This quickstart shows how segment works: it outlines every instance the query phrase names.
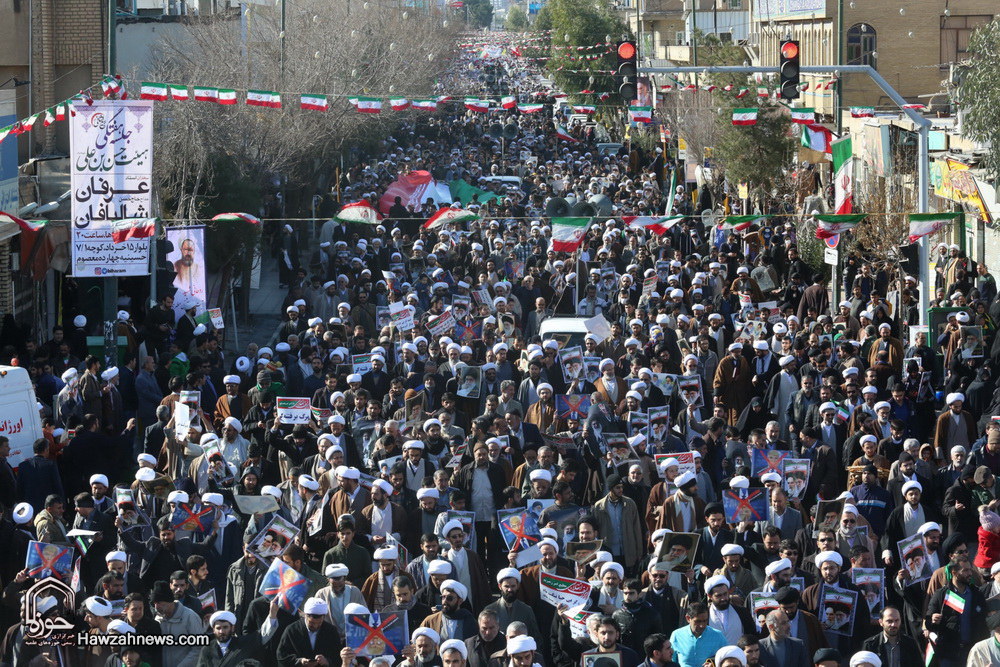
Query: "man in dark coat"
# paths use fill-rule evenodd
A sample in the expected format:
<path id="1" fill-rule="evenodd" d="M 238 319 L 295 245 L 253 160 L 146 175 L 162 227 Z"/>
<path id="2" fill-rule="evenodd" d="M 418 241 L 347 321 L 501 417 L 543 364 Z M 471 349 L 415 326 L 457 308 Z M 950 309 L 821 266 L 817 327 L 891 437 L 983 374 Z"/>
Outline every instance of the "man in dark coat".
<path id="1" fill-rule="evenodd" d="M 339 632 L 335 626 L 327 621 L 329 608 L 326 602 L 318 598 L 310 598 L 303 604 L 304 618 L 296 621 L 285 629 L 277 648 L 277 662 L 283 667 L 292 667 L 299 664 L 301 660 L 313 661 L 323 656 L 330 667 L 337 667 L 342 664 L 340 653 L 344 645 Z"/>
<path id="2" fill-rule="evenodd" d="M 281 639 L 285 630 L 298 620 L 298 616 L 285 610 L 265 596 L 260 595 L 251 602 L 244 620 L 242 630 L 242 635 L 260 635 L 264 653 L 268 656 L 274 656 Z M 261 631 L 264 627 L 268 630 L 267 634 Z M 267 620 L 267 626 L 263 625 Z"/>
<path id="3" fill-rule="evenodd" d="M 50 495 L 65 496 L 61 479 L 56 463 L 48 458 L 49 448 L 49 441 L 44 438 L 40 438 L 33 443 L 34 456 L 21 462 L 18 473 L 18 484 L 17 495 L 29 503 L 36 513 L 44 508 L 45 498 Z"/>
<path id="4" fill-rule="evenodd" d="M 972 645 L 987 634 L 985 619 L 987 608 L 986 600 L 982 593 L 972 585 L 973 570 L 970 561 L 964 560 L 955 565 L 952 570 L 952 580 L 948 585 L 935 591 L 928 601 L 924 618 L 926 630 L 938 633 L 937 647 L 947 647 L 947 653 L 951 664 L 965 664 L 968 653 Z M 961 613 L 957 608 L 956 600 L 960 600 Z"/>
<path id="5" fill-rule="evenodd" d="M 202 648 L 199 658 L 198 667 L 236 667 L 245 661 L 262 659 L 260 639 L 254 634 L 235 636 L 236 616 L 230 611 L 220 610 L 211 615 L 209 624 L 214 638 L 209 645 Z"/>
<path id="6" fill-rule="evenodd" d="M 898 652 L 898 665 L 918 665 L 924 656 L 915 640 L 902 632 L 902 617 L 899 610 L 892 606 L 888 606 L 883 609 L 878 621 L 882 631 L 864 641 L 861 649 L 877 654 L 885 665 L 891 664 L 889 653 L 891 645 L 896 645 Z"/>
<path id="7" fill-rule="evenodd" d="M 206 556 L 213 547 L 218 534 L 218 521 L 214 524 L 211 534 L 202 543 L 195 543 L 189 538 L 176 538 L 169 516 L 163 516 L 157 523 L 158 536 L 151 537 L 144 543 L 137 540 L 129 531 L 123 530 L 125 523 L 120 517 L 115 519 L 115 525 L 118 529 L 120 538 L 127 551 L 140 557 L 139 577 L 149 587 L 156 581 L 169 581 L 172 573 L 178 570 L 185 571 L 187 558 L 194 554 Z"/>

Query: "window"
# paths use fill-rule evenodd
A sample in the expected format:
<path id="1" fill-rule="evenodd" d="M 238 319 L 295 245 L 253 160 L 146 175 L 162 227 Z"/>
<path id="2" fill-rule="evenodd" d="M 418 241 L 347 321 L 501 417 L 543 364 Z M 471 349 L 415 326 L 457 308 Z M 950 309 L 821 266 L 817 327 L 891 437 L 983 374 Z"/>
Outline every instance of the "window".
<path id="1" fill-rule="evenodd" d="M 847 48 L 847 64 L 854 65 L 867 65 L 877 69 L 877 37 L 875 29 L 869 24 L 862 23 L 853 25 L 848 29 L 846 38 Z"/>
<path id="2" fill-rule="evenodd" d="M 675 31 L 675 38 L 674 45 L 678 45 L 678 46 L 686 44 L 686 33 L 683 31 Z"/>
<path id="3" fill-rule="evenodd" d="M 728 0 L 727 5 L 729 10 L 742 10 L 742 0 Z"/>
<path id="4" fill-rule="evenodd" d="M 953 16 L 941 17 L 940 44 L 940 60 L 942 72 L 948 72 L 948 64 L 960 62 L 968 57 L 968 45 L 970 36 L 975 29 L 990 22 L 993 17 L 986 15 L 974 15 L 972 16 Z"/>

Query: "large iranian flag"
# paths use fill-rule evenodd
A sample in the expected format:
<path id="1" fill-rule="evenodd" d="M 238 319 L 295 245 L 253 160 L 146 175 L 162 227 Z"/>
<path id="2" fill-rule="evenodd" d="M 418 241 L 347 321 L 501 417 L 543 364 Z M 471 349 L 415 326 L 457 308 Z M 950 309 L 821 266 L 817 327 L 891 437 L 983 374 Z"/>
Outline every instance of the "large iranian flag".
<path id="1" fill-rule="evenodd" d="M 436 182 L 429 171 L 423 170 L 417 170 L 400 176 L 397 180 L 388 187 L 379 201 L 378 209 L 384 215 L 388 215 L 390 209 L 394 203 L 395 197 L 400 197 L 403 206 L 412 205 L 419 209 L 429 197 L 436 205 L 449 204 L 453 201 L 448 184 Z"/>
<path id="2" fill-rule="evenodd" d="M 215 215 L 212 219 L 212 221 L 228 222 L 247 222 L 254 225 L 260 225 L 261 223 L 260 219 L 250 214 L 243 212 L 226 212 Z"/>
<path id="3" fill-rule="evenodd" d="M 942 213 L 914 214 L 909 214 L 909 241 L 912 243 L 923 237 L 936 232 L 954 221 L 962 214 L 959 213 L 946 212 Z"/>
<path id="4" fill-rule="evenodd" d="M 745 126 L 754 125 L 757 123 L 758 113 L 758 108 L 734 108 L 732 115 L 732 125 Z"/>
<path id="5" fill-rule="evenodd" d="M 731 215 L 725 217 L 719 225 L 720 229 L 729 229 L 739 231 L 745 230 L 754 224 L 764 225 L 769 216 L 751 215 Z"/>
<path id="6" fill-rule="evenodd" d="M 460 208 L 448 207 L 444 207 L 428 219 L 423 226 L 424 229 L 433 229 L 447 224 L 462 223 L 470 222 L 479 219 L 478 215 L 471 211 Z"/>
<path id="7" fill-rule="evenodd" d="M 628 110 L 630 119 L 632 121 L 640 123 L 652 123 L 652 107 L 646 106 L 630 106 Z"/>
<path id="8" fill-rule="evenodd" d="M 623 216 L 622 219 L 626 226 L 633 229 L 647 229 L 661 236 L 667 232 L 671 227 L 684 218 L 684 216 L 676 215 L 678 216 Z"/>
<path id="9" fill-rule="evenodd" d="M 818 222 L 815 236 L 819 239 L 826 239 L 834 237 L 851 230 L 865 218 L 868 214 L 848 214 L 830 215 L 822 214 L 814 216 Z"/>
<path id="10" fill-rule="evenodd" d="M 365 198 L 358 202 L 345 205 L 334 217 L 338 221 L 350 223 L 373 224 L 377 224 L 383 218 L 379 213 Z"/>
<path id="11" fill-rule="evenodd" d="M 581 244 L 592 219 L 587 217 L 569 217 L 565 218 L 552 218 L 552 240 L 551 245 L 553 250 L 564 252 L 574 252 Z"/>
<path id="12" fill-rule="evenodd" d="M 835 213 L 840 214 L 851 214 L 853 207 L 853 153 L 851 137 L 849 135 L 831 143 L 835 190 Z"/>

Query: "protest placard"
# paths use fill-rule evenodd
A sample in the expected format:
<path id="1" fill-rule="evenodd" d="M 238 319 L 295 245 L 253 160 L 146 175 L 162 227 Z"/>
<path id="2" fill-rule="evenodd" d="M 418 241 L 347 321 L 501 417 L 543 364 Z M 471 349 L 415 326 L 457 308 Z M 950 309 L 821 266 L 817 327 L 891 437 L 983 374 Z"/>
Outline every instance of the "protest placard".
<path id="1" fill-rule="evenodd" d="M 565 605 L 569 608 L 581 607 L 589 603 L 589 597 L 593 586 L 588 582 L 552 574 L 541 572 L 539 582 L 541 599 L 556 607 L 560 605 Z"/>
<path id="2" fill-rule="evenodd" d="M 311 407 L 309 398 L 284 397 L 276 399 L 276 405 L 278 416 L 282 424 L 309 424 L 311 416 Z"/>

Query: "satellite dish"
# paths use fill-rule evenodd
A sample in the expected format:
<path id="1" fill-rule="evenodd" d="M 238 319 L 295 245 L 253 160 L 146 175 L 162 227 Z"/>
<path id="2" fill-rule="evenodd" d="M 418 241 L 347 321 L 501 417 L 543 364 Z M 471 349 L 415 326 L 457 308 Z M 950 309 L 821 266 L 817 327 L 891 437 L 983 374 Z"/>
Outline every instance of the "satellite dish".
<path id="1" fill-rule="evenodd" d="M 713 227 L 717 224 L 718 217 L 716 213 L 711 209 L 705 209 L 700 215 L 701 219 L 703 223 L 706 227 Z"/>

